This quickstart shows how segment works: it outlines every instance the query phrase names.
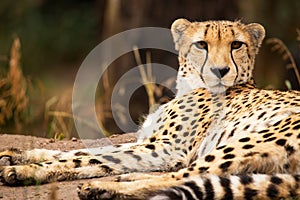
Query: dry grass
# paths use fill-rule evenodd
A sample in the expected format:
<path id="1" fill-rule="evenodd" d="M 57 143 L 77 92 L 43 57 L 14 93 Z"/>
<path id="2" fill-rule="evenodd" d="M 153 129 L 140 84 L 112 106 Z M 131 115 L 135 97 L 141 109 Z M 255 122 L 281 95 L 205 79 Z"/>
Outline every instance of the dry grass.
<path id="1" fill-rule="evenodd" d="M 83 124 L 96 131 L 97 129 L 94 124 L 91 124 L 88 120 L 81 117 L 77 116 L 72 113 L 72 88 L 68 89 L 70 90 L 66 90 L 64 94 L 59 97 L 55 96 L 49 99 L 45 104 L 44 118 L 46 125 L 47 123 L 48 130 L 47 130 L 49 138 L 53 138 L 57 140 L 65 139 L 70 139 L 73 137 L 78 137 L 74 121 L 75 118 L 78 122 Z M 93 109 L 86 111 L 89 112 L 93 112 Z M 100 126 L 102 125 L 99 120 Z"/>
<path id="2" fill-rule="evenodd" d="M 134 47 L 133 50 L 134 55 L 137 65 L 138 63 L 139 70 L 141 77 L 142 82 L 146 90 L 147 95 L 149 104 L 149 108 L 150 108 L 155 105 L 155 100 L 154 91 L 157 89 L 155 83 L 155 79 L 152 74 L 151 57 L 150 53 L 151 52 L 147 51 L 146 56 L 146 71 L 143 64 L 142 63 L 140 54 L 137 47 Z"/>
<path id="3" fill-rule="evenodd" d="M 300 84 L 300 74 L 296 63 L 294 58 L 292 54 L 288 48 L 284 43 L 283 41 L 277 38 L 271 38 L 267 40 L 267 43 L 272 45 L 271 50 L 280 54 L 282 59 L 288 63 L 286 66 L 287 69 L 292 69 L 294 72 L 298 83 Z M 292 89 L 291 83 L 290 83 L 287 79 L 285 83 L 288 89 Z M 297 29 L 297 41 L 300 42 L 300 30 Z"/>
<path id="4" fill-rule="evenodd" d="M 64 138 L 66 138 L 70 139 L 73 135 L 74 128 L 73 117 L 71 110 L 71 99 L 67 97 L 69 97 L 69 95 L 65 95 L 65 96 L 59 98 L 55 96 L 51 98 L 46 102 L 45 107 L 45 121 L 48 125 L 48 137 L 49 137 L 60 140 Z"/>
<path id="5" fill-rule="evenodd" d="M 155 77 L 153 76 L 151 62 L 151 54 L 148 50 L 146 53 L 146 64 L 142 64 L 140 53 L 137 47 L 133 47 L 133 51 L 136 62 L 139 68 L 139 70 L 141 77 L 141 82 L 144 86 L 147 94 L 149 105 L 149 111 L 150 113 L 156 110 L 158 106 L 169 101 L 169 99 L 168 98 L 164 96 L 164 87 L 160 85 L 155 84 Z M 172 84 L 174 81 L 175 83 L 175 77 L 166 80 L 165 86 L 166 84 L 170 89 Z"/>
<path id="6" fill-rule="evenodd" d="M 17 131 L 20 131 L 23 125 L 26 120 L 26 115 L 28 114 L 29 104 L 29 98 L 27 94 L 27 81 L 24 76 L 21 69 L 20 64 L 21 53 L 20 52 L 21 45 L 18 37 L 15 37 L 11 48 L 9 62 L 9 68 L 6 76 L 4 75 L 0 79 L 0 126 L 7 126 L 13 123 L 13 125 Z"/>

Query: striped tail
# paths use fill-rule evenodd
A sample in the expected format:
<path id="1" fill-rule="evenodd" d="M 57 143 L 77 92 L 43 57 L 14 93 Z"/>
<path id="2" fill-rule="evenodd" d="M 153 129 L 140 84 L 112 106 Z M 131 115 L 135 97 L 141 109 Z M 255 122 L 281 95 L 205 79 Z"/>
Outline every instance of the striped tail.
<path id="1" fill-rule="evenodd" d="M 184 184 L 165 189 L 160 190 L 152 196 L 147 199 L 152 200 L 256 200 L 279 199 L 289 197 L 295 197 L 300 195 L 300 175 L 279 174 L 271 175 L 256 174 L 250 175 L 239 175 L 223 176 L 209 175 L 209 174 L 202 177 L 194 177 L 188 178 Z"/>

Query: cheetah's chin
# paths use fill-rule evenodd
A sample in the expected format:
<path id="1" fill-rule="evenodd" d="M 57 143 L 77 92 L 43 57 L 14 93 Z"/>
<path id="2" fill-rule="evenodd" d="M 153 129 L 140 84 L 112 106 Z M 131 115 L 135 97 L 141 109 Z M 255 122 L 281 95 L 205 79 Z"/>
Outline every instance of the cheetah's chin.
<path id="1" fill-rule="evenodd" d="M 220 84 L 219 84 L 215 86 L 210 86 L 207 88 L 211 93 L 216 94 L 220 94 L 224 93 L 225 96 L 225 93 L 228 87 L 224 85 Z"/>

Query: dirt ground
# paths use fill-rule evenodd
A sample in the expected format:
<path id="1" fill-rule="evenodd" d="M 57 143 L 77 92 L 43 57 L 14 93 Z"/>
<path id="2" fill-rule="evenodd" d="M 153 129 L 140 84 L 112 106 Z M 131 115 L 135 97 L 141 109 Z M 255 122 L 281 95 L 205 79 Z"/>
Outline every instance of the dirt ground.
<path id="1" fill-rule="evenodd" d="M 109 138 L 98 139 L 96 140 L 86 140 L 74 139 L 70 140 L 56 141 L 52 139 L 40 138 L 32 136 L 12 135 L 4 134 L 0 134 L 0 150 L 12 147 L 22 149 L 43 148 L 47 149 L 70 150 L 84 148 L 88 147 L 103 146 L 110 145 L 111 143 L 118 144 L 132 142 L 136 141 L 136 134 L 129 133 L 127 134 L 119 135 L 115 135 Z M 77 195 L 76 189 L 79 184 L 87 182 L 91 180 L 104 180 L 111 179 L 114 177 L 106 177 L 102 178 L 97 178 L 93 179 L 58 182 L 49 184 L 33 186 L 15 187 L 9 187 L 0 185 L 0 199 L 11 200 L 38 200 L 42 199 L 49 200 L 63 200 L 68 199 L 75 200 L 79 199 Z"/>

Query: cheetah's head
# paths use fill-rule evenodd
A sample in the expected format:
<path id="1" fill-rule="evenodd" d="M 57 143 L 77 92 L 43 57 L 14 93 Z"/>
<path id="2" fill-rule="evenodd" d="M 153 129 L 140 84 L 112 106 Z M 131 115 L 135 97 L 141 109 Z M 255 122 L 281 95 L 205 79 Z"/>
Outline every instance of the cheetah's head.
<path id="1" fill-rule="evenodd" d="M 239 84 L 252 82 L 252 76 L 254 65 L 255 55 L 256 55 L 265 35 L 265 31 L 262 25 L 256 23 L 252 23 L 247 25 L 243 24 L 238 21 L 233 22 L 229 21 L 220 21 L 190 22 L 185 19 L 177 19 L 172 25 L 171 30 L 175 44 L 175 48 L 179 51 L 179 57 L 180 67 L 178 75 L 179 82 L 184 81 L 188 82 L 190 89 L 193 89 L 201 87 L 208 88 L 210 91 L 218 93 L 223 92 L 229 87 Z M 180 88 L 180 83 L 176 83 L 178 84 Z"/>

